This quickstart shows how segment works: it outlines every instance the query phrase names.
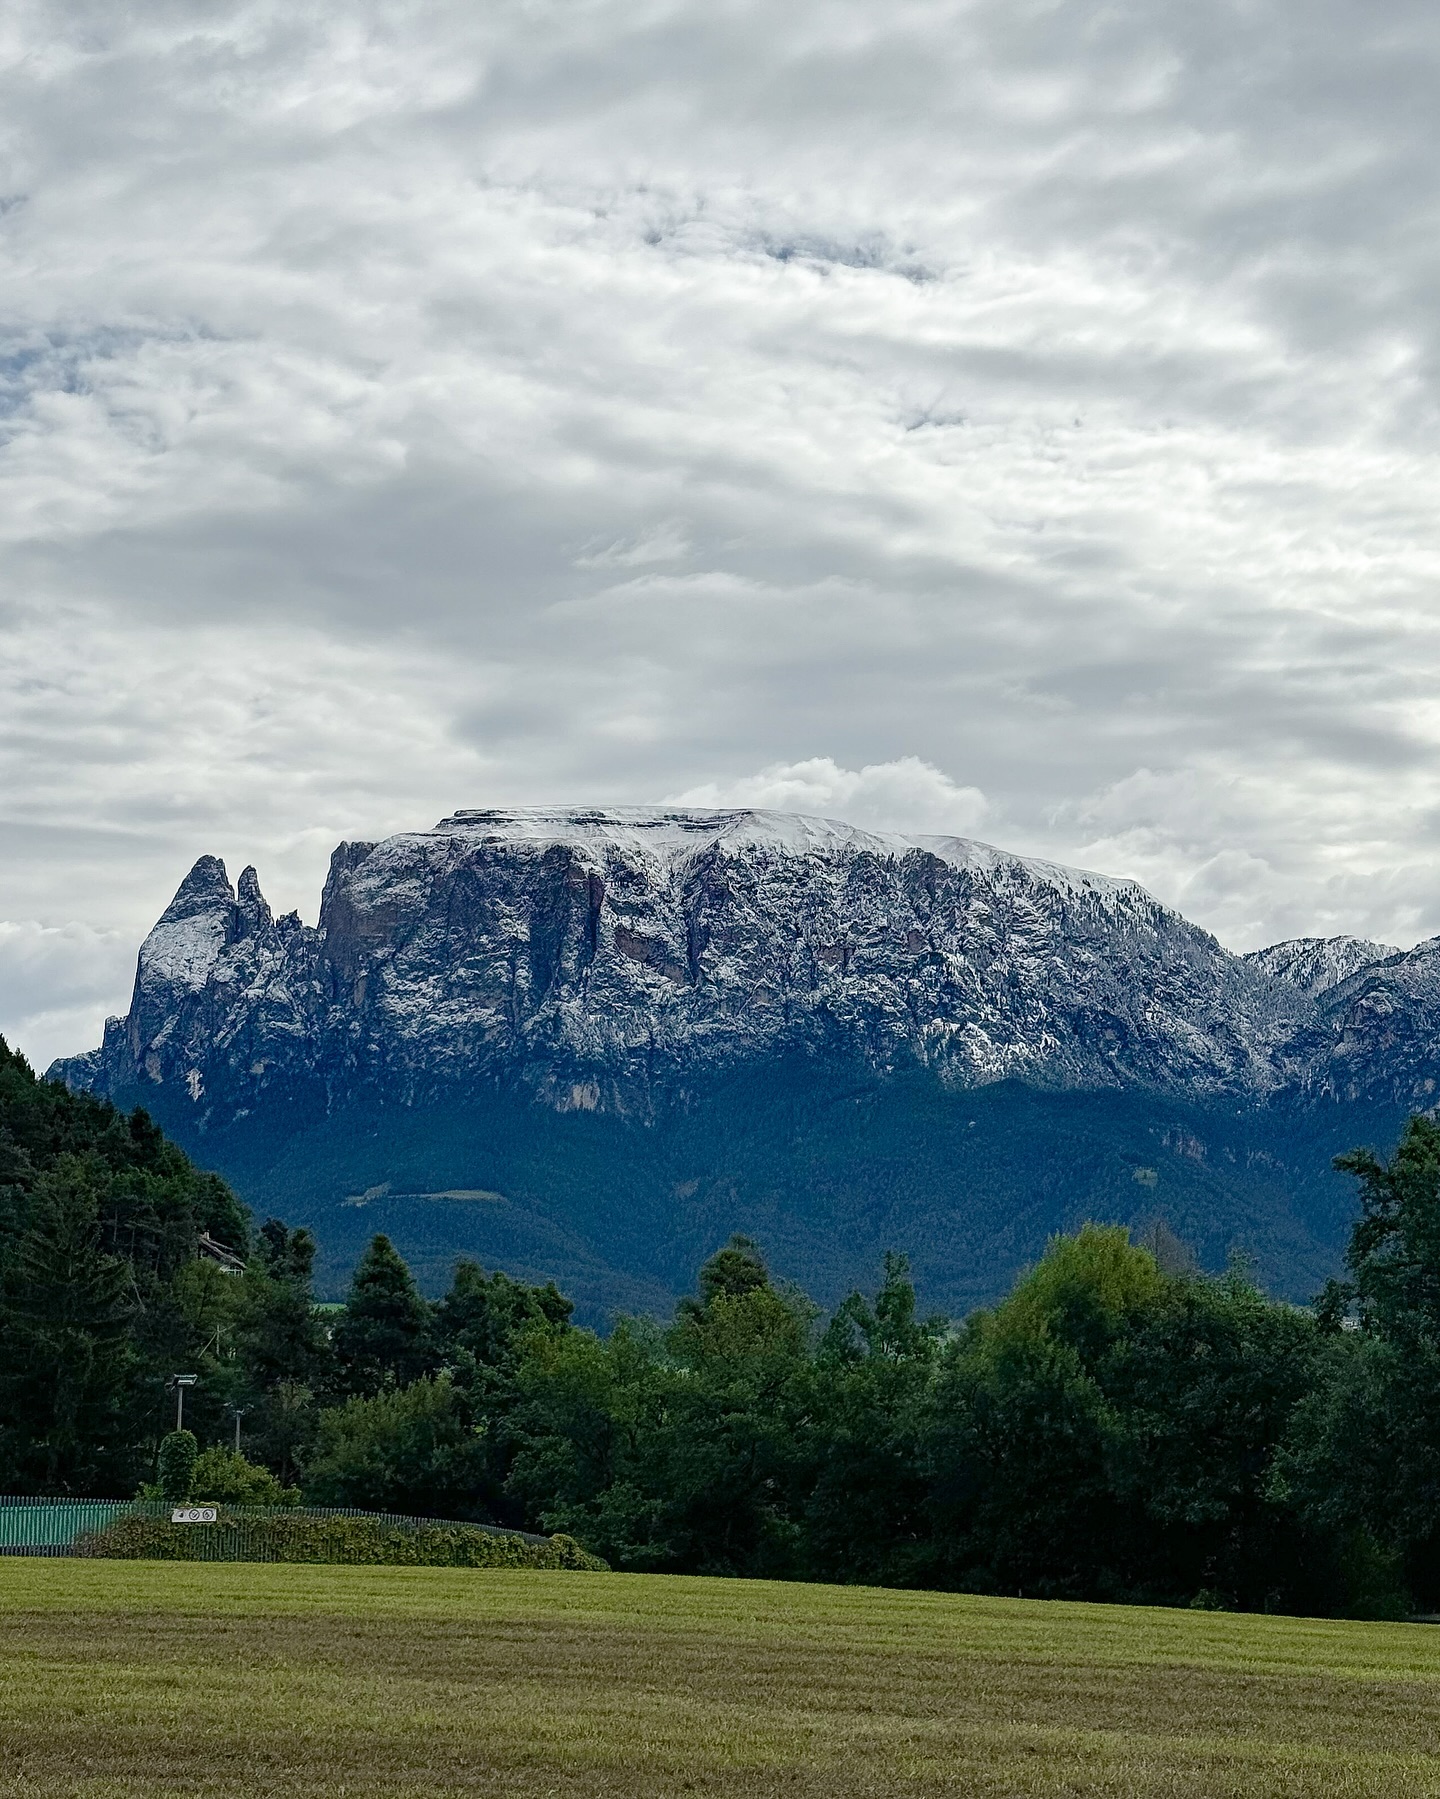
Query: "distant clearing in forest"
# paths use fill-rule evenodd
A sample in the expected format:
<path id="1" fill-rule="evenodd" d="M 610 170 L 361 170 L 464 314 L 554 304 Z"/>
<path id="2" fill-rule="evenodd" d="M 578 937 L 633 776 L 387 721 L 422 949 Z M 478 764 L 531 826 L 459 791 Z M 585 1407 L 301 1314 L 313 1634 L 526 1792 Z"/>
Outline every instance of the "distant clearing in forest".
<path id="1" fill-rule="evenodd" d="M 1426 1627 L 1020 1601 L 914 1592 L 636 1575 L 500 1573 L 408 1568 L 116 1563 L 13 1559 L 0 1563 L 0 1794 L 123 1799 L 259 1799 L 259 1795 L 668 1795 L 685 1792 L 825 1798 L 952 1795 L 1319 1796 L 1440 1794 L 1440 1631 Z"/>

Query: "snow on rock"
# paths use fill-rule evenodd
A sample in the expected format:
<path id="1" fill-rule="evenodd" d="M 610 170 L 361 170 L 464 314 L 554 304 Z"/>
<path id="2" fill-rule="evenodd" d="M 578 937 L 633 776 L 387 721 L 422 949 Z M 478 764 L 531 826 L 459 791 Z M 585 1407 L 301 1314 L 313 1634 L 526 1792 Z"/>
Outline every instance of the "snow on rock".
<path id="1" fill-rule="evenodd" d="M 830 819 L 755 810 L 531 808 L 460 811 L 429 830 L 339 846 L 333 857 L 316 929 L 272 916 L 251 868 L 232 892 L 222 863 L 202 857 L 142 948 L 132 1009 L 97 1051 L 55 1067 L 70 1082 L 114 1093 L 172 1081 L 217 1118 L 250 1110 L 271 1090 L 324 1104 L 365 1088 L 407 1101 L 481 1082 L 518 1088 L 557 1110 L 602 1109 L 648 1117 L 702 1072 L 790 1053 L 854 1058 L 882 1071 L 921 1066 L 957 1088 L 1013 1077 L 1054 1087 L 1143 1086 L 1256 1100 L 1297 1085 L 1328 1091 L 1311 1064 L 1328 1063 L 1343 1040 L 1320 1005 L 1356 986 L 1374 964 L 1391 970 L 1397 953 L 1350 939 L 1301 942 L 1239 958 L 1133 883 L 1026 858 L 966 839 L 870 833 Z"/>
<path id="2" fill-rule="evenodd" d="M 1261 972 L 1294 985 L 1307 995 L 1317 995 L 1336 986 L 1358 971 L 1403 953 L 1393 947 L 1349 936 L 1333 938 L 1303 938 L 1288 940 L 1248 954 L 1242 959 Z"/>

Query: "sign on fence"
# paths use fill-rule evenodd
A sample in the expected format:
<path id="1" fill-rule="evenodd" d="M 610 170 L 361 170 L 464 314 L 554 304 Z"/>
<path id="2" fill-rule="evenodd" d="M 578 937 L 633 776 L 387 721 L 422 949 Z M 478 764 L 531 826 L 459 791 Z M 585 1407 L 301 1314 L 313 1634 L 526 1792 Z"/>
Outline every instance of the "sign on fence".
<path id="1" fill-rule="evenodd" d="M 217 1508 L 209 1506 L 196 1506 L 194 1507 L 178 1507 L 172 1510 L 171 1519 L 172 1523 L 189 1524 L 207 1524 L 217 1522 Z"/>

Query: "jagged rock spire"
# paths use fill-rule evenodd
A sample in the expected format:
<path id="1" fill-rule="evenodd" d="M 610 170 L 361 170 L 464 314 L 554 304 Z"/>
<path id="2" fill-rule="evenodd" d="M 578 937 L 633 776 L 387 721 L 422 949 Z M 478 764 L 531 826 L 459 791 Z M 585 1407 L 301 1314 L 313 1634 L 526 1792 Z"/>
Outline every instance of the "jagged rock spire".
<path id="1" fill-rule="evenodd" d="M 255 935 L 268 930 L 273 924 L 273 914 L 261 891 L 255 866 L 246 866 L 240 877 L 237 892 L 237 905 L 248 926 L 248 934 Z"/>
<path id="2" fill-rule="evenodd" d="M 208 912 L 219 906 L 233 904 L 235 896 L 230 884 L 224 862 L 218 858 L 206 855 L 199 858 L 180 885 L 158 923 L 172 923 Z"/>

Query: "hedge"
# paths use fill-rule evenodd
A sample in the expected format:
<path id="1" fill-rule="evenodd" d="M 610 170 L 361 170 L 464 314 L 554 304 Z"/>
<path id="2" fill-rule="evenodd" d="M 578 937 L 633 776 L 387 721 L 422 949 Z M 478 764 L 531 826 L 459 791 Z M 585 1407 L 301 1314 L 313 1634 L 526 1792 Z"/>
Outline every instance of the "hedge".
<path id="1" fill-rule="evenodd" d="M 222 1507 L 214 1524 L 177 1524 L 166 1518 L 132 1512 L 75 1539 L 73 1554 L 95 1558 L 405 1565 L 605 1571 L 608 1564 L 584 1551 L 571 1537 L 559 1535 L 537 1540 L 461 1523 L 397 1521 L 353 1516 L 320 1516 L 292 1511 L 252 1514 Z"/>

